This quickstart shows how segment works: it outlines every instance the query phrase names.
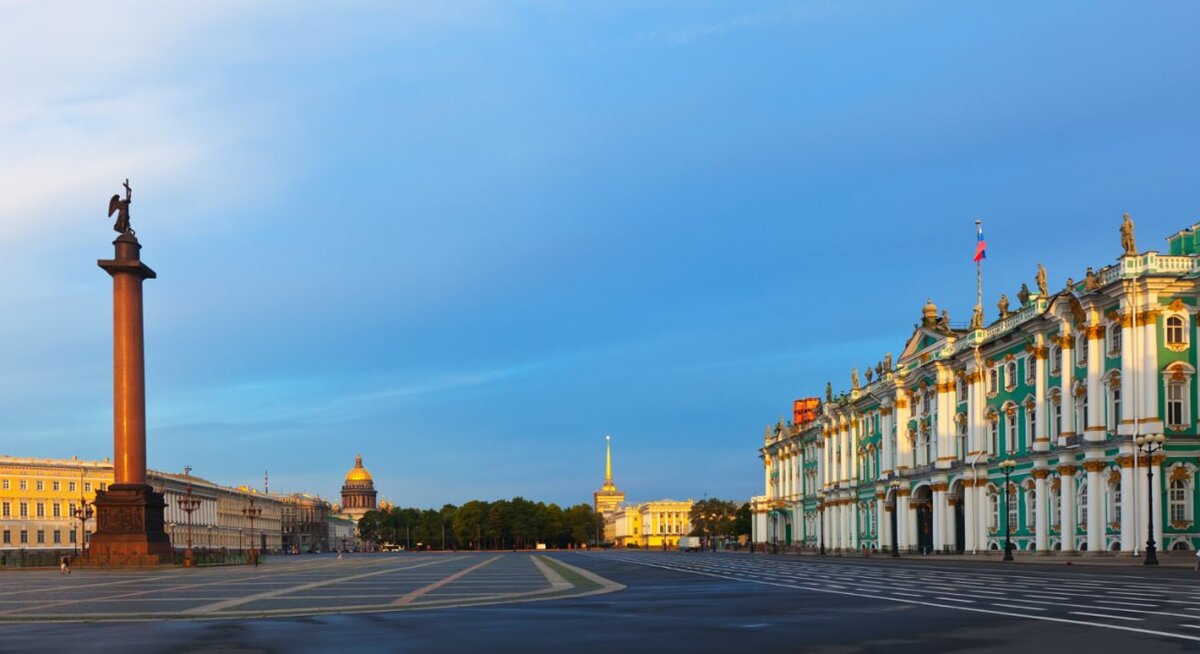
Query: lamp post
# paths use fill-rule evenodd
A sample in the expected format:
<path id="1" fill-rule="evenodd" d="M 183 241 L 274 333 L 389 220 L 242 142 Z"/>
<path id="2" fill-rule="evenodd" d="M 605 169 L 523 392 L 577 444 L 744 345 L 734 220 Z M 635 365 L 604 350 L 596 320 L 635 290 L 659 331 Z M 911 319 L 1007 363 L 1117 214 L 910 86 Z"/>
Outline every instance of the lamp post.
<path id="1" fill-rule="evenodd" d="M 1153 474 L 1152 455 L 1162 450 L 1166 439 L 1165 434 L 1143 435 L 1134 440 L 1140 454 L 1146 457 L 1147 463 L 1147 494 L 1148 516 L 1146 556 L 1143 565 L 1158 565 L 1153 527 L 1154 523 L 1153 491 Z"/>
<path id="2" fill-rule="evenodd" d="M 192 530 L 193 524 L 192 516 L 193 512 L 199 508 L 201 500 L 193 495 L 193 488 L 190 481 L 186 488 L 186 495 L 176 501 L 176 506 L 187 514 L 187 547 L 184 554 L 184 567 L 190 568 L 194 566 L 193 551 L 193 534 Z M 190 467 L 185 468 L 190 476 Z"/>
<path id="3" fill-rule="evenodd" d="M 899 480 L 893 480 L 889 483 L 892 489 L 891 508 L 891 556 L 894 558 L 899 558 L 898 545 L 898 536 L 897 532 L 898 526 L 898 518 L 897 514 L 898 504 L 898 491 L 902 484 Z"/>
<path id="4" fill-rule="evenodd" d="M 80 502 L 78 507 L 74 512 L 74 517 L 80 520 L 80 532 L 75 544 L 75 548 L 77 555 L 82 545 L 86 545 L 86 522 L 93 514 L 93 508 L 86 500 L 84 493 L 84 480 L 86 471 L 85 467 L 81 466 L 81 473 L 79 486 L 80 494 Z"/>
<path id="5" fill-rule="evenodd" d="M 817 493 L 818 501 L 819 527 L 819 554 L 823 556 L 826 554 L 825 541 L 825 525 L 824 521 L 825 503 L 825 495 L 822 491 Z"/>
<path id="6" fill-rule="evenodd" d="M 249 557 L 256 566 L 258 563 L 254 540 L 254 520 L 261 515 L 263 509 L 254 507 L 254 498 L 250 497 L 248 507 L 242 509 L 242 513 L 249 521 L 250 532 Z"/>
<path id="7" fill-rule="evenodd" d="M 1015 461 L 1011 459 L 1007 459 L 998 464 L 1005 476 L 1005 551 L 1002 561 L 1013 561 L 1011 534 L 1012 525 L 1009 519 L 1010 513 L 1009 508 L 1010 504 L 1010 477 L 1012 472 L 1016 465 Z"/>

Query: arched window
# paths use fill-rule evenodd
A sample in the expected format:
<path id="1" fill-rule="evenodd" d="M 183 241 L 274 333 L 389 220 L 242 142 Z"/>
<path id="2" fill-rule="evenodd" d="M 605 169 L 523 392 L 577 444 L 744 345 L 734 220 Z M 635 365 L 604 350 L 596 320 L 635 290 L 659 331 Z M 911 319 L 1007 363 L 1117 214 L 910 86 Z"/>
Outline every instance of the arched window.
<path id="1" fill-rule="evenodd" d="M 1108 330 L 1109 342 L 1108 352 L 1110 357 L 1116 357 L 1120 356 L 1122 348 L 1122 325 L 1118 322 L 1111 324 Z"/>
<path id="2" fill-rule="evenodd" d="M 989 370 L 988 377 L 988 395 L 995 395 L 998 391 L 998 379 L 999 373 L 997 367 L 993 367 Z"/>
<path id="3" fill-rule="evenodd" d="M 1037 438 L 1036 409 L 1036 404 L 1030 403 L 1025 405 L 1026 425 L 1026 431 L 1025 438 L 1022 442 L 1024 446 L 1028 449 L 1033 440 Z"/>
<path id="4" fill-rule="evenodd" d="M 1122 403 L 1121 390 L 1121 379 L 1118 374 L 1114 374 L 1109 379 L 1107 411 L 1107 420 L 1108 430 L 1115 433 L 1122 418 L 1121 401 Z"/>
<path id="5" fill-rule="evenodd" d="M 1082 332 L 1077 339 L 1076 352 L 1077 367 L 1087 367 L 1088 363 L 1088 347 L 1087 334 Z"/>
<path id="6" fill-rule="evenodd" d="M 999 424 L 998 415 L 994 414 L 987 415 L 988 423 L 988 448 L 989 454 L 994 455 L 999 452 Z"/>
<path id="7" fill-rule="evenodd" d="M 1017 371 L 1017 364 L 1015 360 L 1012 360 L 1007 363 L 1005 367 L 1005 386 L 1007 390 L 1011 390 L 1015 388 L 1018 382 Z"/>
<path id="8" fill-rule="evenodd" d="M 1057 345 L 1052 348 L 1051 355 L 1051 367 L 1050 374 L 1056 376 L 1061 374 L 1063 356 L 1063 352 L 1060 346 Z"/>
<path id="9" fill-rule="evenodd" d="M 1006 411 L 1005 433 L 1006 443 L 1006 452 L 1013 452 L 1017 449 L 1018 435 L 1017 409 L 1014 405 Z"/>
<path id="10" fill-rule="evenodd" d="M 1015 484 L 1009 484 L 1009 490 L 1007 512 L 1007 524 L 1012 531 L 1018 530 L 1019 523 L 1020 490 Z"/>
<path id="11" fill-rule="evenodd" d="M 988 525 L 989 530 L 996 531 L 999 529 L 999 494 L 997 490 L 993 489 L 989 492 L 988 498 L 990 511 L 989 510 Z"/>
<path id="12" fill-rule="evenodd" d="M 959 418 L 956 422 L 957 429 L 955 442 L 956 442 L 956 456 L 960 461 L 967 455 L 967 422 L 964 414 L 959 414 Z"/>
<path id="13" fill-rule="evenodd" d="M 1185 479 L 1177 477 L 1171 480 L 1169 486 L 1169 514 L 1171 522 L 1190 522 L 1191 518 L 1188 508 L 1189 486 Z"/>
<path id="14" fill-rule="evenodd" d="M 1167 318 L 1165 323 L 1166 343 L 1169 346 L 1183 346 L 1187 344 L 1187 337 L 1186 322 L 1183 317 L 1176 315 L 1172 315 Z"/>
<path id="15" fill-rule="evenodd" d="M 1031 487 L 1026 490 L 1027 520 L 1027 527 L 1031 532 L 1035 529 L 1037 522 L 1037 502 L 1036 487 Z"/>
<path id="16" fill-rule="evenodd" d="M 1046 505 L 1048 512 L 1048 521 L 1052 528 L 1059 528 L 1059 492 L 1050 484 Z"/>
<path id="17" fill-rule="evenodd" d="M 1087 481 L 1085 477 L 1081 485 L 1080 483 L 1078 500 L 1079 514 L 1079 520 L 1078 524 L 1085 527 L 1088 523 L 1088 502 Z"/>
<path id="18" fill-rule="evenodd" d="M 1025 357 L 1026 383 L 1031 386 L 1035 386 L 1037 379 L 1037 365 L 1035 356 L 1032 355 Z"/>

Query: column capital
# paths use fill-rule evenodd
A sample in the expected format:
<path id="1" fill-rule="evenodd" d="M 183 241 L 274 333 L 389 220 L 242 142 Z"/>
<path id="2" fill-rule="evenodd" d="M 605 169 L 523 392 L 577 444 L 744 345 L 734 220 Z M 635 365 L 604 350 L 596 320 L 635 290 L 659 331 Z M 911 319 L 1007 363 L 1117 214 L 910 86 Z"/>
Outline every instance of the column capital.
<path id="1" fill-rule="evenodd" d="M 1100 460 L 1090 460 L 1082 462 L 1083 468 L 1089 473 L 1098 473 L 1104 471 L 1108 465 L 1106 461 Z"/>
<path id="2" fill-rule="evenodd" d="M 1062 476 L 1069 477 L 1075 475 L 1078 470 L 1077 466 L 1073 464 L 1060 464 L 1057 468 L 1058 473 Z"/>
<path id="3" fill-rule="evenodd" d="M 1044 480 L 1049 477 L 1050 471 L 1048 468 L 1034 468 L 1031 472 L 1031 476 L 1036 480 Z"/>

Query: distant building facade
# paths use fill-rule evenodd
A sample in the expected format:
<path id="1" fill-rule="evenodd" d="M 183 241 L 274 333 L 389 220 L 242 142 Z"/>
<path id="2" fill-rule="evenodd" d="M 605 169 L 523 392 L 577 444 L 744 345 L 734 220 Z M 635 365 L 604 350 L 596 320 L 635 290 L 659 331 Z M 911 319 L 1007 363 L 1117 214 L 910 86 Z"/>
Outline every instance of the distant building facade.
<path id="1" fill-rule="evenodd" d="M 283 517 L 282 525 L 284 550 L 291 553 L 308 553 L 330 551 L 330 542 L 327 524 L 332 515 L 332 507 L 326 500 L 306 493 L 294 493 L 281 497 Z"/>
<path id="2" fill-rule="evenodd" d="M 606 462 L 604 482 L 599 490 L 594 493 L 594 510 L 604 518 L 606 526 L 605 540 L 612 542 L 614 535 L 609 528 L 610 520 L 620 509 L 625 500 L 625 494 L 614 485 L 612 471 L 611 436 L 606 435 Z"/>
<path id="3" fill-rule="evenodd" d="M 681 536 L 685 536 L 691 533 L 690 513 L 694 502 L 690 500 L 680 501 L 665 499 L 634 505 L 624 506 L 609 515 L 606 525 L 610 527 L 613 533 L 612 542 L 618 547 L 658 548 L 663 547 L 672 548 L 677 546 Z"/>
<path id="4" fill-rule="evenodd" d="M 113 481 L 113 466 L 110 460 L 92 461 L 0 456 L 0 550 L 68 550 L 77 546 L 86 547 L 96 526 L 94 514 L 81 521 L 76 511 L 83 505 L 91 506 L 97 490 L 105 490 Z M 200 500 L 198 507 L 190 516 L 193 547 L 248 549 L 254 541 L 259 550 L 278 551 L 282 548 L 281 535 L 282 504 L 277 498 L 245 488 L 225 487 L 196 476 L 148 470 L 147 480 L 156 492 L 162 493 L 167 504 L 164 515 L 166 530 L 176 549 L 186 548 L 189 518 L 179 507 L 179 499 L 185 497 L 190 486 L 193 497 Z M 253 522 L 253 542 L 251 536 L 251 522 L 245 511 L 252 506 L 262 512 Z"/>

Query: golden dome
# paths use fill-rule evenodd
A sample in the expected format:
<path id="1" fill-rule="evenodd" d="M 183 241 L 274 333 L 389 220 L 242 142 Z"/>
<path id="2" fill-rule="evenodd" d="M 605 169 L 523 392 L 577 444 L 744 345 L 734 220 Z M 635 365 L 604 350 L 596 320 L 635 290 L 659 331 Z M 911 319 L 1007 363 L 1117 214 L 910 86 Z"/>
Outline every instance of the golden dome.
<path id="1" fill-rule="evenodd" d="M 356 456 L 356 462 L 354 467 L 346 474 L 346 482 L 355 481 L 372 481 L 372 477 L 368 471 L 363 467 L 361 453 Z"/>

